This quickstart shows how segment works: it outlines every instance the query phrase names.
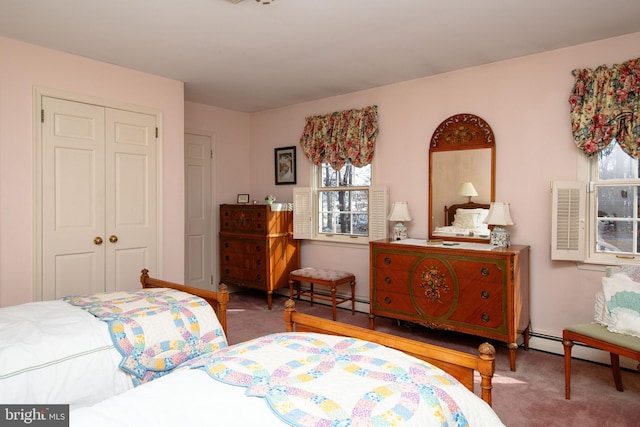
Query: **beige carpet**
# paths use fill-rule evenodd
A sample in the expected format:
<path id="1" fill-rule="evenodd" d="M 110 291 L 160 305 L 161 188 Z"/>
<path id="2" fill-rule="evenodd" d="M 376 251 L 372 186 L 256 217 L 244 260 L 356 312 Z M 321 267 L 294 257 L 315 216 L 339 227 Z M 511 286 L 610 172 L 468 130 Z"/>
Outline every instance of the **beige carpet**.
<path id="1" fill-rule="evenodd" d="M 634 371 L 623 370 L 622 377 L 625 392 L 619 392 L 615 389 L 610 367 L 590 362 L 574 359 L 572 366 L 572 398 L 568 402 L 564 397 L 564 368 L 562 356 L 538 351 L 519 349 L 517 353 L 517 371 L 512 373 L 509 368 L 508 350 L 504 343 L 492 342 L 497 351 L 493 396 L 493 408 L 507 426 L 533 426 L 537 427 L 564 426 L 598 427 L 603 426 L 640 426 L 640 374 Z M 230 299 L 228 318 L 228 339 L 231 344 L 271 333 L 285 331 L 282 315 L 285 297 L 275 295 L 272 310 L 267 309 L 266 294 L 250 290 L 233 293 Z M 436 331 L 414 325 L 398 325 L 390 319 L 376 318 L 376 329 L 381 331 L 476 354 L 477 346 L 487 339 L 450 332 Z M 331 318 L 331 307 L 316 303 L 312 308 L 307 301 L 300 301 L 295 303 L 299 312 Z M 352 317 L 350 310 L 338 309 L 337 321 L 368 327 L 368 313 L 358 313 Z M 560 350 L 563 344 L 557 342 Z"/>

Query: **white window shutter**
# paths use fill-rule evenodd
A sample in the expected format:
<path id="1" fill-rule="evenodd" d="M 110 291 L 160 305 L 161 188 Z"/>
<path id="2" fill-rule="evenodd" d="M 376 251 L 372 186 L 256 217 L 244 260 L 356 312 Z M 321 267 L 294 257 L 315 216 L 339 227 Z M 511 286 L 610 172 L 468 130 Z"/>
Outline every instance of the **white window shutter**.
<path id="1" fill-rule="evenodd" d="M 384 239 L 388 237 L 388 223 L 387 218 L 388 214 L 389 196 L 388 187 L 384 186 L 372 186 L 369 190 L 369 241 Z"/>
<path id="2" fill-rule="evenodd" d="M 293 192 L 293 235 L 294 239 L 309 239 L 313 238 L 312 231 L 312 190 L 308 187 L 294 187 Z"/>
<path id="3" fill-rule="evenodd" d="M 585 257 L 585 248 L 586 234 L 585 230 L 586 190 L 586 183 L 580 182 L 554 181 L 552 185 L 552 233 L 551 240 L 552 244 L 551 253 L 552 260 L 566 260 L 583 261 Z"/>

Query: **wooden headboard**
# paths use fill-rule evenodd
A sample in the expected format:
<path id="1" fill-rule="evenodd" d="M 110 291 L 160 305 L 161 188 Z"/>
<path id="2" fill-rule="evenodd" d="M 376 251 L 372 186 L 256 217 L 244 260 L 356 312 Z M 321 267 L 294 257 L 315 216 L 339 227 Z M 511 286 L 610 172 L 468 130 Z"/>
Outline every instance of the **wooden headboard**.
<path id="1" fill-rule="evenodd" d="M 464 209 L 477 209 L 475 208 L 489 209 L 491 204 L 483 204 L 472 202 L 468 202 L 470 203 L 456 204 L 452 205 L 447 207 L 447 206 L 444 207 L 445 221 L 445 226 L 451 226 L 453 223 L 457 209 L 461 208 Z"/>
<path id="2" fill-rule="evenodd" d="M 192 294 L 200 297 L 207 301 L 214 310 L 225 333 L 228 334 L 227 327 L 227 306 L 229 299 L 229 293 L 226 284 L 220 284 L 219 291 L 212 291 L 184 285 L 176 283 L 161 280 L 150 277 L 148 269 L 143 269 L 141 272 L 140 281 L 143 288 L 169 288 L 178 290 Z"/>

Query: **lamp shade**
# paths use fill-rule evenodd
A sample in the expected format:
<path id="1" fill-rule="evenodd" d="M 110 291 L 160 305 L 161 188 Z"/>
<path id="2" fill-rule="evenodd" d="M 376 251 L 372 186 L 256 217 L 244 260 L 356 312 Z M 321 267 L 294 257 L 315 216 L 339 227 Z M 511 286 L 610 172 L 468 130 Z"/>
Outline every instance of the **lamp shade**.
<path id="1" fill-rule="evenodd" d="M 391 212 L 387 219 L 390 221 L 398 221 L 400 222 L 411 221 L 412 219 L 409 213 L 408 206 L 408 202 L 394 202 L 392 208 Z"/>
<path id="2" fill-rule="evenodd" d="M 489 212 L 486 218 L 483 222 L 490 225 L 504 226 L 507 225 L 513 225 L 515 224 L 512 219 L 510 214 L 510 210 L 509 203 L 501 202 L 491 202 Z"/>
<path id="3" fill-rule="evenodd" d="M 471 182 L 463 182 L 459 187 L 457 191 L 457 194 L 461 196 L 466 196 L 470 197 L 477 196 L 478 194 L 475 188 Z"/>

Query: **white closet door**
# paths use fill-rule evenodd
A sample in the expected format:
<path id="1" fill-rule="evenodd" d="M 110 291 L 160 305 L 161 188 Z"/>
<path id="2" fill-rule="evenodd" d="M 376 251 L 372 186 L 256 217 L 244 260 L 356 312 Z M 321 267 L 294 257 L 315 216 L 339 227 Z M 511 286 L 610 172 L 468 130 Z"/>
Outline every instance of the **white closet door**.
<path id="1" fill-rule="evenodd" d="M 43 96 L 42 101 L 43 114 L 42 133 L 42 299 L 47 300 L 73 294 L 91 293 L 118 290 L 138 289 L 140 272 L 144 267 L 156 272 L 157 240 L 157 172 L 156 121 L 155 116 Z"/>
<path id="2" fill-rule="evenodd" d="M 139 289 L 139 276 L 142 268 L 147 268 L 152 272 L 156 271 L 156 236 L 157 220 L 156 215 L 157 191 L 156 168 L 156 117 L 145 114 L 115 109 L 106 109 L 106 221 L 105 234 L 106 256 L 106 291 Z"/>
<path id="3" fill-rule="evenodd" d="M 75 102 L 44 97 L 42 103 L 44 112 L 42 158 L 43 177 L 42 188 L 42 237 L 43 286 L 42 299 L 49 300 L 72 294 L 105 291 L 105 244 L 104 234 L 105 212 L 105 185 L 104 181 L 105 167 L 104 147 L 105 141 L 104 108 Z"/>

